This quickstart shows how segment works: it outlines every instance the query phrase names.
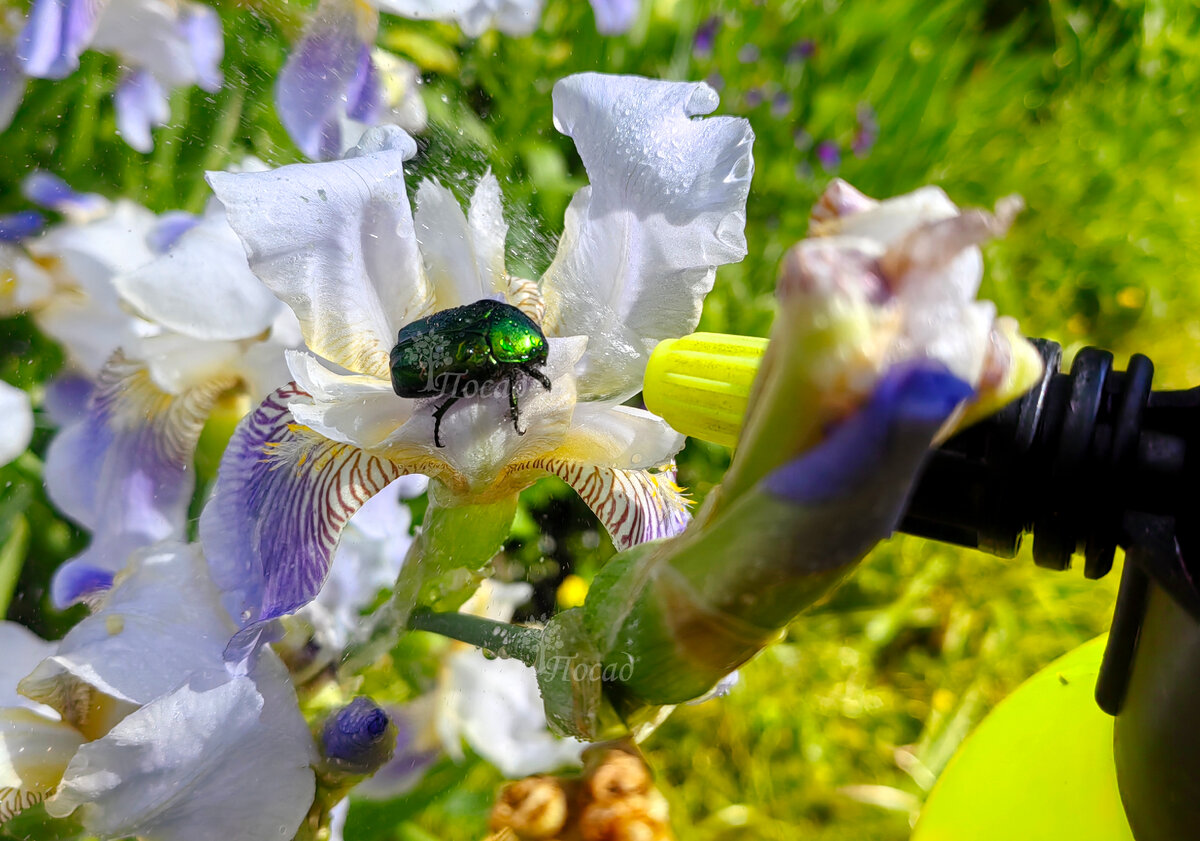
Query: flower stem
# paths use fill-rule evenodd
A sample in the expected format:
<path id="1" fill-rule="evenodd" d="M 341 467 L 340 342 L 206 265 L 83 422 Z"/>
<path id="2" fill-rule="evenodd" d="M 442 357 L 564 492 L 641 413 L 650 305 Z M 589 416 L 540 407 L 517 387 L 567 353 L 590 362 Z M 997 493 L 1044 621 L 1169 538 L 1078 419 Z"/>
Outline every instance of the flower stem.
<path id="1" fill-rule="evenodd" d="M 541 638 L 540 629 L 496 621 L 459 612 L 434 612 L 422 607 L 413 612 L 408 621 L 408 629 L 426 631 L 461 641 L 493 653 L 499 657 L 516 659 L 532 667 L 537 661 Z"/>

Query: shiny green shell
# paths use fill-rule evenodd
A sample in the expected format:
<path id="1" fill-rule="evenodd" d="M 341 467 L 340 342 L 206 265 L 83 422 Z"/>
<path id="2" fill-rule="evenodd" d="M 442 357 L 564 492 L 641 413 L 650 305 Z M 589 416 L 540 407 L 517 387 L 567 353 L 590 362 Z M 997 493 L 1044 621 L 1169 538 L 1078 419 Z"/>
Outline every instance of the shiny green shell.
<path id="1" fill-rule="evenodd" d="M 509 375 L 514 368 L 545 365 L 548 354 L 548 342 L 538 325 L 515 306 L 487 299 L 441 311 L 406 325 L 399 331 L 397 342 L 389 355 L 393 390 L 402 397 L 425 397 L 456 393 L 467 382 L 479 383 Z"/>

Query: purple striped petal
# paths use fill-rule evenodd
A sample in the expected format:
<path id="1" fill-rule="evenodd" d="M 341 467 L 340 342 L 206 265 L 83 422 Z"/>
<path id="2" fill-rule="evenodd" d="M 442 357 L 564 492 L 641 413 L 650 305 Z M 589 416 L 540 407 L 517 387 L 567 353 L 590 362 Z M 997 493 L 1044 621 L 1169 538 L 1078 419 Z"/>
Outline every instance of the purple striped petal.
<path id="1" fill-rule="evenodd" d="M 598 32 L 605 35 L 616 35 L 627 31 L 632 25 L 637 16 L 639 5 L 639 0 L 590 0 L 593 8 Z"/>
<path id="2" fill-rule="evenodd" d="M 223 33 L 219 16 L 214 9 L 200 4 L 191 4 L 182 9 L 178 22 L 179 31 L 189 48 L 198 86 L 206 91 L 215 92 L 221 88 L 223 76 L 220 66 L 224 53 Z"/>
<path id="3" fill-rule="evenodd" d="M 397 465 L 345 444 L 325 439 L 296 424 L 287 404 L 309 398 L 293 383 L 275 391 L 238 425 L 222 459 L 215 490 L 200 519 L 200 538 L 212 566 L 215 581 L 226 594 L 226 606 L 242 628 L 225 651 L 227 658 L 238 659 L 263 631 L 265 624 L 312 601 L 324 583 L 342 529 L 358 507 L 405 471 Z"/>
<path id="4" fill-rule="evenodd" d="M 76 217 L 91 218 L 107 212 L 111 206 L 107 199 L 96 193 L 82 193 L 75 190 L 61 178 L 49 172 L 39 170 L 32 173 L 22 182 L 21 192 L 26 198 L 49 210 Z"/>
<path id="5" fill-rule="evenodd" d="M 162 86 L 149 71 L 140 68 L 127 73 L 119 83 L 114 97 L 117 114 L 118 133 L 129 146 L 144 154 L 153 150 L 152 127 L 166 125 L 170 115 L 169 101 Z"/>
<path id="6" fill-rule="evenodd" d="M 43 229 L 45 221 L 43 215 L 35 211 L 20 211 L 16 213 L 0 216 L 0 242 L 16 242 L 37 235 Z"/>
<path id="7" fill-rule="evenodd" d="M 18 55 L 26 75 L 43 78 L 61 79 L 71 74 L 79 66 L 79 56 L 87 47 L 95 33 L 99 16 L 106 4 L 105 0 L 34 0 L 27 23 L 19 38 Z"/>
<path id="8" fill-rule="evenodd" d="M 281 121 L 300 150 L 311 159 L 324 160 L 341 157 L 340 119 L 349 110 L 368 110 L 370 90 L 374 86 L 376 101 L 380 98 L 378 80 L 372 87 L 369 78 L 374 70 L 369 55 L 370 45 L 363 37 L 362 28 L 352 5 L 338 2 L 323 2 L 307 28 L 299 45 L 289 57 L 276 85 L 276 104 Z"/>
<path id="9" fill-rule="evenodd" d="M 167 538 L 183 539 L 194 480 L 192 457 L 203 423 L 220 393 L 234 383 L 218 379 L 178 396 L 167 395 L 153 385 L 145 367 L 117 357 L 105 367 L 83 417 L 61 430 L 50 445 L 44 470 L 48 495 L 65 514 L 93 533 L 89 547 L 80 555 L 66 562 L 55 574 L 51 592 L 55 605 L 64 607 L 111 583 L 111 575 L 125 566 L 132 551 Z"/>
<path id="10" fill-rule="evenodd" d="M 835 504 L 873 486 L 890 486 L 895 517 L 900 515 L 914 471 L 926 453 L 935 434 L 957 406 L 972 395 L 973 389 L 937 362 L 923 360 L 894 366 L 885 373 L 865 406 L 835 427 L 819 445 L 764 478 L 765 489 L 785 499 L 808 506 Z M 898 475 L 903 477 L 899 491 L 888 481 Z"/>

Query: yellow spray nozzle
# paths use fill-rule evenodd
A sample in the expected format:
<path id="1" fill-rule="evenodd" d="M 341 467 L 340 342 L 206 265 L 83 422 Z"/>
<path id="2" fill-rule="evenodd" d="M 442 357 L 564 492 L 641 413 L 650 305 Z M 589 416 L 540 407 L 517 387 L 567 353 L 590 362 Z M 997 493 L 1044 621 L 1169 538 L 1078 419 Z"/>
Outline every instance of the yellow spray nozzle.
<path id="1" fill-rule="evenodd" d="M 678 339 L 664 340 L 653 350 L 644 376 L 643 399 L 648 409 L 661 417 L 675 429 L 687 435 L 731 447 L 736 445 L 746 411 L 750 393 L 761 359 L 767 347 L 767 339 L 712 333 L 695 333 Z"/>
<path id="2" fill-rule="evenodd" d="M 747 409 L 752 386 L 768 342 L 763 338 L 711 333 L 695 333 L 681 338 L 662 341 L 651 354 L 644 377 L 643 396 L 646 407 L 678 431 L 689 436 L 731 447 L 737 445 Z M 998 325 L 1000 333 L 1009 343 L 1013 356 L 1003 379 L 982 391 L 960 417 L 954 431 L 960 430 L 988 416 L 1025 393 L 1042 376 L 1042 359 L 1037 349 L 1017 332 L 1016 323 L 1007 321 Z"/>

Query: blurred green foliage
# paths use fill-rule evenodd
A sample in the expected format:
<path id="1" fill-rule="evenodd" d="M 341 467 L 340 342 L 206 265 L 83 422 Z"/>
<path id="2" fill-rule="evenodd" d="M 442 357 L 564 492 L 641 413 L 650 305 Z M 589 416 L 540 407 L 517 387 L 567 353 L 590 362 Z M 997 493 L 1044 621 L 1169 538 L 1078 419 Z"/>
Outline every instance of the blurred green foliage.
<path id="1" fill-rule="evenodd" d="M 549 0 L 540 31 L 529 37 L 465 39 L 454 27 L 385 18 L 379 41 L 421 66 L 431 121 L 410 178 L 438 177 L 461 195 L 487 166 L 501 178 L 510 221 L 509 266 L 535 275 L 550 261 L 569 196 L 587 180 L 570 142 L 552 128 L 550 89 L 557 78 L 582 70 L 708 80 L 722 93 L 720 112 L 750 118 L 757 134 L 745 262 L 722 270 L 704 311 L 703 329 L 766 335 L 776 266 L 787 247 L 804 236 L 809 209 L 832 175 L 842 176 L 869 194 L 885 197 L 935 182 L 962 205 L 989 205 L 1006 193 L 1022 193 L 1029 207 L 1007 239 L 987 247 L 983 295 L 1020 320 L 1027 334 L 1057 339 L 1071 352 L 1086 343 L 1147 353 L 1159 363 L 1159 383 L 1178 386 L 1200 383 L 1200 321 L 1192 317 L 1200 303 L 1200 112 L 1191 106 L 1200 73 L 1200 18 L 1192 5 L 1164 3 L 861 0 L 718 3 L 707 0 L 648 0 L 630 34 L 598 38 L 587 3 Z M 905 839 L 911 811 L 970 728 L 1024 676 L 1108 626 L 1117 575 L 1097 584 L 1035 568 L 1027 557 L 1006 561 L 900 537 L 877 549 L 850 583 L 742 671 L 742 683 L 726 699 L 681 709 L 645 745 L 684 839 Z M 33 81 L 12 126 L 0 138 L 0 213 L 23 207 L 18 184 L 35 167 L 56 172 L 77 188 L 130 197 L 157 210 L 201 208 L 208 194 L 201 173 L 253 154 L 274 165 L 299 160 L 272 109 L 273 82 L 302 23 L 305 4 L 230 0 L 220 5 L 227 35 L 226 88 L 214 95 L 193 89 L 173 96 L 171 126 L 156 132 L 154 153 L 139 156 L 116 138 L 111 98 L 117 67 L 114 59 L 89 53 L 80 71 L 63 82 Z M 41 491 L 34 454 L 0 472 L 0 597 L 12 583 L 15 554 L 25 556 L 8 615 L 54 637 L 73 621 L 44 607 L 49 572 L 86 539 L 54 514 Z M 566 570 L 593 571 L 612 549 L 573 494 L 547 482 L 530 491 L 499 573 L 544 582 L 530 615 L 551 610 L 554 584 Z M 352 812 L 350 838 L 482 838 L 497 774 L 481 763 L 444 764 L 408 799 Z M 38 394 L 61 358 L 22 318 L 5 322 L 0 375 Z M 698 500 L 718 481 L 729 457 L 722 448 L 691 442 L 680 459 L 681 478 Z M 860 784 L 894 787 L 895 797 L 863 797 Z M 43 454 L 50 425 L 40 417 L 34 453 Z"/>

